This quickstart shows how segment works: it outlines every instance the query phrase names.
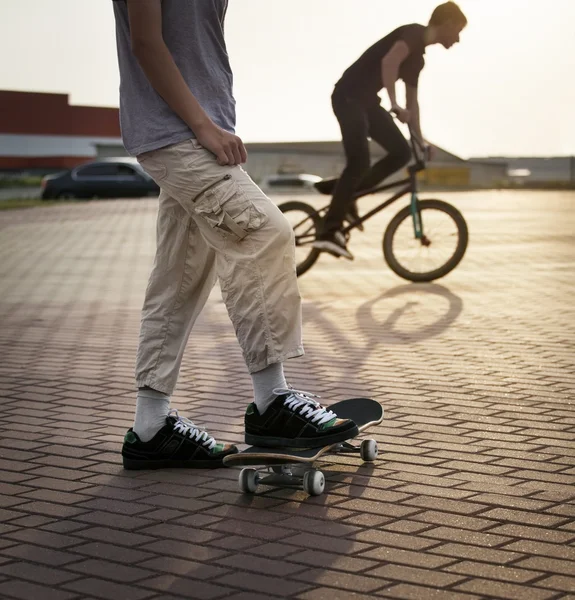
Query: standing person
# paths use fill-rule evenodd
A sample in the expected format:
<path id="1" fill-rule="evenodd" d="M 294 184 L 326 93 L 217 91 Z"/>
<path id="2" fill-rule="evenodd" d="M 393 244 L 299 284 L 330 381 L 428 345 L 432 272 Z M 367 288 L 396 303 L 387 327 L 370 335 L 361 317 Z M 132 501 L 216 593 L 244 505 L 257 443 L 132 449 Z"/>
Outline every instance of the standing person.
<path id="1" fill-rule="evenodd" d="M 422 142 L 418 93 L 418 80 L 425 63 L 424 56 L 426 46 L 439 43 L 448 49 L 459 41 L 459 37 L 467 22 L 465 15 L 454 2 L 447 2 L 436 7 L 427 26 L 414 23 L 399 27 L 373 45 L 353 64 L 344 73 L 336 85 L 332 97 L 332 106 L 341 128 L 346 159 L 346 166 L 339 179 L 329 179 L 317 183 L 316 187 L 321 193 L 334 194 L 322 228 L 314 247 L 336 256 L 354 259 L 347 247 L 345 237 L 341 231 L 344 220 L 353 221 L 358 218 L 357 206 L 353 199 L 356 191 L 370 189 L 406 165 L 412 159 L 409 145 L 394 121 L 393 116 L 380 105 L 379 91 L 385 87 L 391 103 L 391 110 L 401 122 L 410 124 L 414 133 Z M 384 148 L 388 154 L 370 168 L 369 137 Z M 406 87 L 406 107 L 399 106 L 396 96 L 396 83 L 401 78 Z"/>
<path id="2" fill-rule="evenodd" d="M 235 104 L 232 91 L 232 75 L 224 38 L 224 21 L 228 0 L 113 0 L 120 72 L 120 111 L 123 143 L 161 188 L 157 224 L 157 250 L 144 301 L 136 366 L 137 401 L 134 425 L 126 434 L 122 450 L 124 468 L 135 469 L 167 467 L 219 467 L 227 454 L 238 452 L 235 446 L 219 443 L 208 433 L 169 407 L 188 337 L 217 279 L 220 283 L 222 294 L 253 382 L 255 400 L 246 408 L 246 443 L 271 446 L 314 447 L 349 439 L 357 434 L 357 427 L 351 420 L 341 420 L 307 394 L 288 387 L 284 376 L 283 361 L 303 355 L 301 336 L 301 302 L 296 279 L 293 232 L 278 208 L 260 191 L 240 165 L 246 161 L 246 149 L 235 132 Z M 230 395 L 234 393 L 234 381 L 229 382 Z"/>

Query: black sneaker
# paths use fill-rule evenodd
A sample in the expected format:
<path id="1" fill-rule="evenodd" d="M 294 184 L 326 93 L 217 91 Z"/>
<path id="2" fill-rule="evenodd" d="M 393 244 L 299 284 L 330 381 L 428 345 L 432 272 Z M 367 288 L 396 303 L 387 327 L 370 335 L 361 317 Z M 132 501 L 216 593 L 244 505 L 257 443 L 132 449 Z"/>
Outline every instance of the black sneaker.
<path id="1" fill-rule="evenodd" d="M 346 241 L 344 234 L 339 231 L 335 231 L 319 235 L 316 241 L 312 245 L 313 247 L 331 254 L 337 257 L 343 257 L 353 261 L 354 258 L 347 248 Z"/>
<path id="2" fill-rule="evenodd" d="M 338 178 L 327 178 L 317 182 L 313 184 L 315 188 L 319 193 L 327 195 L 333 195 L 336 185 L 338 181 Z"/>
<path id="3" fill-rule="evenodd" d="M 123 465 L 125 469 L 133 470 L 167 468 L 217 468 L 223 466 L 223 459 L 226 455 L 237 453 L 238 449 L 235 445 L 219 443 L 204 430 L 196 426 L 189 420 L 179 416 L 176 410 L 172 409 L 166 419 L 166 423 L 149 442 L 142 442 L 136 433 L 130 428 L 125 436 L 122 449 Z"/>
<path id="4" fill-rule="evenodd" d="M 315 400 L 317 396 L 289 388 L 273 390 L 278 395 L 262 416 L 254 403 L 248 405 L 245 416 L 245 443 L 252 445 L 270 447 L 297 448 L 315 448 L 337 443 L 358 436 L 358 427 L 353 421 L 346 419 L 339 419 L 336 414 L 323 407 Z"/>

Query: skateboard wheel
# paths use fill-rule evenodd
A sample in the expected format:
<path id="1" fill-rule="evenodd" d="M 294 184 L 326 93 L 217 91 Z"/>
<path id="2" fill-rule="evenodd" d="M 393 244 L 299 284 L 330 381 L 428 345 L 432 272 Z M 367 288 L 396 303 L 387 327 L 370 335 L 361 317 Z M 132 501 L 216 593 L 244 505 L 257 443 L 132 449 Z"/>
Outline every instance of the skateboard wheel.
<path id="1" fill-rule="evenodd" d="M 322 494 L 324 490 L 325 486 L 325 479 L 324 475 L 321 471 L 317 470 L 312 470 L 306 472 L 303 477 L 303 490 L 311 496 L 317 496 Z"/>
<path id="2" fill-rule="evenodd" d="M 256 470 L 251 468 L 245 468 L 240 471 L 238 480 L 239 488 L 242 493 L 252 494 L 256 492 L 258 486 L 259 480 L 259 476 Z"/>
<path id="3" fill-rule="evenodd" d="M 377 442 L 372 439 L 367 439 L 362 442 L 360 448 L 360 453 L 361 457 L 364 462 L 371 462 L 375 460 L 378 455 L 378 451 Z"/>

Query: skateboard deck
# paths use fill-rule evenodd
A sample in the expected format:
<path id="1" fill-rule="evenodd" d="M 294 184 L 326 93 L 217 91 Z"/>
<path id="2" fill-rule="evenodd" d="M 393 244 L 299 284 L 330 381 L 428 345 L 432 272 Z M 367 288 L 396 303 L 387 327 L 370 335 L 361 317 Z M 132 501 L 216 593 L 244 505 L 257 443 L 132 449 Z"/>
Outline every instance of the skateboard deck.
<path id="1" fill-rule="evenodd" d="M 347 442 L 343 442 L 314 448 L 304 449 L 275 448 L 251 446 L 239 453 L 226 456 L 223 463 L 228 466 L 284 465 L 298 463 L 312 463 L 325 454 L 337 448 L 342 452 L 351 451 L 345 448 Z M 340 418 L 354 420 L 360 432 L 382 421 L 384 413 L 383 407 L 375 400 L 364 398 L 354 398 L 338 402 L 326 408 L 332 411 Z"/>

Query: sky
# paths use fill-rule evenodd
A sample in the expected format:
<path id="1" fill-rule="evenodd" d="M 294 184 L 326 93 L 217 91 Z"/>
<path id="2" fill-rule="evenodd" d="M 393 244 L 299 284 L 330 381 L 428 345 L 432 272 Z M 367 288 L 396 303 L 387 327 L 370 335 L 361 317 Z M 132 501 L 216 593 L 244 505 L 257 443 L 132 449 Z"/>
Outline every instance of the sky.
<path id="1" fill-rule="evenodd" d="M 419 81 L 422 129 L 426 139 L 464 157 L 495 155 L 575 155 L 575 0 L 459 0 L 469 22 L 459 44 L 448 50 L 436 45 L 427 48 L 425 68 Z M 234 73 L 238 115 L 237 133 L 247 142 L 266 141 L 340 140 L 339 126 L 331 111 L 330 96 L 334 85 L 346 68 L 368 47 L 396 27 L 413 21 L 425 24 L 439 0 L 230 0 L 226 28 L 227 45 Z M 72 104 L 118 107 L 118 78 L 112 0 L 0 0 L 0 89 L 69 93 Z"/>

